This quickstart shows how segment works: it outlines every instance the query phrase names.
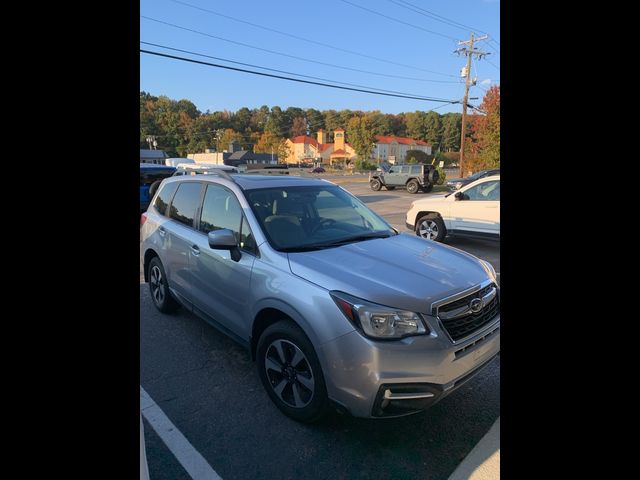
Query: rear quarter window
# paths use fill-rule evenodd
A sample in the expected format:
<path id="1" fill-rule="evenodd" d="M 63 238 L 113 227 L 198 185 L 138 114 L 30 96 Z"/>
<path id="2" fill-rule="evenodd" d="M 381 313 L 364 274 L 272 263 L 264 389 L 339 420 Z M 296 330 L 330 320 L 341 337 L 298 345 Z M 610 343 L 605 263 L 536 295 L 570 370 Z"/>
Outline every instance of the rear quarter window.
<path id="1" fill-rule="evenodd" d="M 159 191 L 154 201 L 153 205 L 156 210 L 161 214 L 166 216 L 167 207 L 178 185 L 175 181 L 161 186 Z"/>
<path id="2" fill-rule="evenodd" d="M 202 185 L 200 182 L 184 182 L 179 184 L 176 192 L 170 205 L 169 212 L 169 217 L 174 220 L 190 227 L 194 227 L 194 221 L 196 210 L 199 204 Z"/>

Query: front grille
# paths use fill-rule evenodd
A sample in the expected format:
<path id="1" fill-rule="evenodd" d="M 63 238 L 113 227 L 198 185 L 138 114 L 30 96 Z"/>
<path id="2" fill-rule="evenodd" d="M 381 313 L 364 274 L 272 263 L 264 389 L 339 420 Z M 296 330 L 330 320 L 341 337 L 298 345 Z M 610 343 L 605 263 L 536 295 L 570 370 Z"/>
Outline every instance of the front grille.
<path id="1" fill-rule="evenodd" d="M 457 341 L 467 337 L 493 320 L 499 312 L 499 302 L 497 294 L 480 312 L 462 314 L 462 316 L 441 320 L 443 326 L 453 341 Z M 438 313 L 451 311 L 469 304 L 473 298 L 481 298 L 495 288 L 495 285 L 491 284 L 490 285 L 463 298 L 442 306 L 438 309 Z"/>

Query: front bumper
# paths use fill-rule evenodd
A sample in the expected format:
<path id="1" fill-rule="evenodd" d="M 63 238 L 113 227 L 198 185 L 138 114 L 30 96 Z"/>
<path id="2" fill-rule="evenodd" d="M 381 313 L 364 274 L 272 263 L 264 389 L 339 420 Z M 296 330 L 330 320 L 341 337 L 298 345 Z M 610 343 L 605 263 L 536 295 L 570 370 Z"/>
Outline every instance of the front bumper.
<path id="1" fill-rule="evenodd" d="M 453 344 L 444 331 L 437 325 L 429 325 L 432 333 L 428 335 L 410 337 L 394 341 L 376 341 L 366 338 L 357 331 L 351 332 L 321 346 L 319 352 L 329 396 L 333 401 L 356 417 L 392 417 L 412 414 L 429 407 L 445 397 L 474 376 L 500 352 L 500 314 L 489 325 L 463 341 Z"/>

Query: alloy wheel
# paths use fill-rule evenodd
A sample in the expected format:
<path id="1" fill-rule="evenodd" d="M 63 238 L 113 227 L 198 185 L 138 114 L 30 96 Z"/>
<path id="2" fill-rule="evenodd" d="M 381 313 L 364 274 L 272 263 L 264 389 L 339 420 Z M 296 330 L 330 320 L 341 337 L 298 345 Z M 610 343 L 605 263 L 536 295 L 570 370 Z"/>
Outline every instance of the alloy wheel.
<path id="1" fill-rule="evenodd" d="M 427 219 L 428 220 L 423 220 L 420 224 L 418 228 L 418 232 L 421 237 L 430 240 L 434 240 L 438 235 L 439 230 L 438 229 L 438 225 L 433 220 Z"/>
<path id="2" fill-rule="evenodd" d="M 160 268 L 156 265 L 154 265 L 151 270 L 150 281 L 152 295 L 156 304 L 161 305 L 164 300 L 165 296 L 165 287 L 163 281 L 162 274 Z"/>
<path id="3" fill-rule="evenodd" d="M 300 348 L 290 341 L 282 339 L 277 339 L 270 344 L 265 353 L 265 368 L 267 377 L 273 390 L 280 400 L 290 407 L 297 408 L 302 408 L 308 405 L 313 398 L 315 381 L 310 363 Z"/>

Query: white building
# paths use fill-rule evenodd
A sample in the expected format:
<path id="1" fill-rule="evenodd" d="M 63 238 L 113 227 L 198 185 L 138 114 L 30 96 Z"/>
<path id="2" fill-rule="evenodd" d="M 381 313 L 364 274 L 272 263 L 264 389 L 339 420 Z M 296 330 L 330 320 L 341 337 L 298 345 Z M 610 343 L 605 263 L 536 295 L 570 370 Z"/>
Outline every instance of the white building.
<path id="1" fill-rule="evenodd" d="M 427 142 L 406 137 L 376 135 L 375 147 L 370 158 L 380 162 L 387 162 L 391 164 L 400 163 L 405 163 L 406 159 L 406 152 L 409 150 L 418 150 L 430 155 L 432 152 L 432 146 Z"/>

